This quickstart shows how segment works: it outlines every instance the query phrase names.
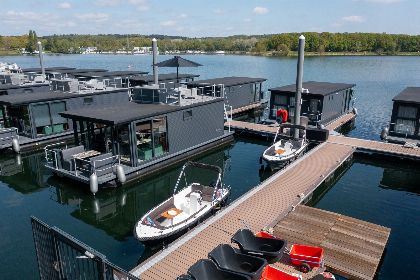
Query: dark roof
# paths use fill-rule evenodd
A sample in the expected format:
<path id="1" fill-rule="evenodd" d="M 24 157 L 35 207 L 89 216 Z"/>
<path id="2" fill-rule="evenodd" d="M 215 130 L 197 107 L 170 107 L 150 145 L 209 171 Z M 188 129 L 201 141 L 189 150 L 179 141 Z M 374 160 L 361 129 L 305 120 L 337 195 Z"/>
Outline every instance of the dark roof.
<path id="1" fill-rule="evenodd" d="M 147 118 L 160 115 L 171 112 L 188 109 L 188 108 L 200 106 L 211 103 L 218 102 L 223 102 L 223 99 L 219 98 L 211 101 L 197 103 L 187 106 L 174 106 L 163 104 L 139 104 L 132 102 L 123 103 L 111 107 L 95 107 L 73 110 L 60 113 L 62 117 L 66 118 L 90 121 L 113 125 L 118 124 L 127 123 L 133 121 Z"/>
<path id="2" fill-rule="evenodd" d="M 113 92 L 123 91 L 121 90 L 127 91 L 127 89 L 114 89 L 112 90 L 108 90 L 92 92 L 83 93 L 83 94 L 72 93 L 57 91 L 49 91 L 33 93 L 23 93 L 8 95 L 4 95 L 0 96 L 0 104 L 9 105 L 22 105 L 46 101 L 68 99 L 94 95 L 107 94 Z"/>
<path id="3" fill-rule="evenodd" d="M 76 73 L 72 74 L 76 77 L 86 77 L 90 78 L 101 77 L 118 77 L 122 76 L 124 77 L 140 75 L 146 74 L 149 72 L 141 71 L 136 71 L 132 70 L 134 71 L 119 71 L 99 72 L 90 72 Z"/>
<path id="4" fill-rule="evenodd" d="M 10 84 L 0 84 L 0 90 L 14 89 L 17 88 L 30 88 L 43 86 L 47 86 L 50 84 L 46 83 L 33 83 L 29 84 L 18 85 Z"/>
<path id="5" fill-rule="evenodd" d="M 188 83 L 188 85 L 193 87 L 197 87 L 205 85 L 223 84 L 226 87 L 255 83 L 259 83 L 267 80 L 265 78 L 261 78 L 239 77 L 223 77 L 221 78 L 216 78 L 203 80 L 199 80 Z"/>
<path id="6" fill-rule="evenodd" d="M 303 92 L 302 94 L 305 94 L 320 95 L 324 96 L 344 90 L 355 86 L 355 84 L 336 83 L 324 82 L 309 81 L 307 82 L 303 82 L 302 88 L 310 90 L 309 91 L 308 93 Z M 293 84 L 289 85 L 275 88 L 269 89 L 269 91 L 274 92 L 281 92 L 296 93 L 296 84 Z"/>
<path id="7" fill-rule="evenodd" d="M 70 67 L 62 67 L 58 66 L 56 67 L 47 67 L 46 66 L 45 71 L 50 71 L 52 72 L 58 70 L 72 70 L 76 68 Z M 34 72 L 41 73 L 41 68 L 26 68 L 22 69 L 22 72 Z"/>
<path id="8" fill-rule="evenodd" d="M 154 76 L 152 75 L 145 75 L 143 76 L 139 76 L 131 77 L 129 80 L 145 83 L 152 82 L 154 81 Z M 176 80 L 177 78 L 177 74 L 175 73 L 170 73 L 168 74 L 159 74 L 158 76 L 158 80 L 161 81 Z M 179 74 L 178 77 L 178 79 L 182 79 L 199 77 L 199 75 L 197 74 Z"/>
<path id="9" fill-rule="evenodd" d="M 109 70 L 103 69 L 57 69 L 53 71 L 55 72 L 62 73 L 73 74 L 80 73 L 97 72 L 106 72 Z"/>
<path id="10" fill-rule="evenodd" d="M 415 103 L 420 104 L 420 87 L 408 87 L 405 89 L 391 100 L 395 101 L 398 101 L 410 103 Z"/>

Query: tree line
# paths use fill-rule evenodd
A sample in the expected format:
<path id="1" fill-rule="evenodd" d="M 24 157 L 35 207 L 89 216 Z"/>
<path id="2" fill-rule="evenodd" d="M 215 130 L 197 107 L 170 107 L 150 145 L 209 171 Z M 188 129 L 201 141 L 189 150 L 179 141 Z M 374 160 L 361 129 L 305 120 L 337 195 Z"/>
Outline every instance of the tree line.
<path id="1" fill-rule="evenodd" d="M 74 34 L 37 37 L 36 32 L 31 29 L 27 35 L 19 36 L 0 36 L 0 50 L 17 52 L 23 49 L 31 53 L 36 49 L 36 43 L 39 39 L 43 44 L 45 51 L 56 53 L 80 53 L 82 47 L 96 47 L 99 52 L 111 52 L 119 50 L 131 50 L 135 46 L 139 47 L 151 45 L 151 38 L 155 37 L 159 40 L 158 44 L 160 52 L 171 51 L 184 51 L 188 50 L 212 52 L 217 51 L 223 51 L 237 53 L 266 54 L 284 56 L 290 55 L 297 50 L 297 39 L 300 33 L 286 33 L 270 35 L 215 37 L 192 38 L 173 36 L 155 35 L 145 36 L 133 34 L 129 35 L 110 34 L 88 35 L 80 35 Z M 376 53 L 380 54 L 415 53 L 420 51 L 420 35 L 411 35 L 376 33 L 333 33 L 325 32 L 321 33 L 309 32 L 304 34 L 306 38 L 306 51 L 322 54 L 327 54 L 332 52 L 347 53 Z"/>

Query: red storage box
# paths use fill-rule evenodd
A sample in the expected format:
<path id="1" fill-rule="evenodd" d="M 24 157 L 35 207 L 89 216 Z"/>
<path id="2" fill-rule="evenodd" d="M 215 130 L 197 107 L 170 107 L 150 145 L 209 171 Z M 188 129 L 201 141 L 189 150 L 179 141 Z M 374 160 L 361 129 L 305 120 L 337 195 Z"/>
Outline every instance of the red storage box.
<path id="1" fill-rule="evenodd" d="M 292 264 L 297 265 L 299 265 L 303 263 L 307 263 L 309 266 L 314 267 L 318 267 L 322 266 L 324 252 L 323 248 L 303 245 L 297 244 L 293 244 L 290 251 L 290 256 Z"/>
<path id="2" fill-rule="evenodd" d="M 272 235 L 266 232 L 263 231 L 255 233 L 256 238 L 257 237 L 264 238 L 274 238 L 272 239 L 276 238 Z"/>
<path id="3" fill-rule="evenodd" d="M 302 280 L 302 278 L 300 275 L 296 274 L 290 274 L 283 271 L 275 268 L 269 265 L 264 268 L 261 278 L 259 279 L 262 280 Z"/>

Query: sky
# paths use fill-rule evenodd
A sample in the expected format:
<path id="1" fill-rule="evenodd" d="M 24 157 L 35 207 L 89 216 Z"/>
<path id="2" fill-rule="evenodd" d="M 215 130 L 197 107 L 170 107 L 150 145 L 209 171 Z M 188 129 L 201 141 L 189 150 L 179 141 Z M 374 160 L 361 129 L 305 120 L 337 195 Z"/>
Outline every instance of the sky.
<path id="1" fill-rule="evenodd" d="M 153 34 L 174 35 L 191 37 L 224 36 L 243 34 L 250 35 L 297 32 L 379 32 L 420 35 L 420 0 L 93 0 L 89 1 L 77 0 L 0 0 L 0 35 L 19 35 L 27 33 L 29 29 L 35 30 L 38 35 L 65 34 Z"/>

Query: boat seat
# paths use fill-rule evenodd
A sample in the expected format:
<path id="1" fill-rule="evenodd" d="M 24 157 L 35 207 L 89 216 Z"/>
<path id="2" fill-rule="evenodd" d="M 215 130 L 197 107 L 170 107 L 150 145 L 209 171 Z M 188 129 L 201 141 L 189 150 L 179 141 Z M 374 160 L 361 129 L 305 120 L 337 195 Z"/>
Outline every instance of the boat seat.
<path id="1" fill-rule="evenodd" d="M 61 150 L 61 151 L 60 155 L 63 169 L 70 171 L 74 171 L 74 161 L 72 156 L 77 154 L 80 153 L 84 152 L 84 146 L 80 145 L 81 146 L 78 146 L 66 149 Z"/>
<path id="2" fill-rule="evenodd" d="M 253 279 L 260 279 L 264 268 L 267 264 L 267 261 L 265 259 L 244 254 L 236 252 L 230 245 L 226 244 L 220 244 L 208 254 L 209 258 L 215 262 L 220 269 L 228 271 L 247 275 Z"/>
<path id="3" fill-rule="evenodd" d="M 291 142 L 287 141 L 284 145 L 284 150 L 285 148 L 286 152 L 291 151 L 293 148 L 293 144 Z"/>
<path id="4" fill-rule="evenodd" d="M 202 198 L 203 201 L 210 202 L 212 201 L 214 192 L 214 188 L 212 187 L 201 185 L 192 185 L 190 193 L 186 195 L 186 197 L 190 197 L 190 194 L 197 191 L 201 194 Z"/>
<path id="5" fill-rule="evenodd" d="M 113 173 L 113 166 L 116 162 L 114 157 L 113 157 L 112 153 L 105 153 L 107 154 L 102 154 L 91 158 L 89 159 L 92 170 L 91 169 L 92 173 L 95 172 L 98 177 L 106 175 L 110 173 Z"/>
<path id="6" fill-rule="evenodd" d="M 205 260 L 203 259 L 198 261 L 188 269 L 188 274 L 192 276 L 195 280 L 248 280 L 252 279 L 248 276 L 239 274 L 232 272 L 224 271 L 217 267 L 215 263 L 210 260 Z"/>
<path id="7" fill-rule="evenodd" d="M 256 237 L 253 232 L 247 229 L 239 229 L 231 239 L 231 241 L 237 244 L 240 248 L 242 253 L 261 256 L 270 261 L 279 259 L 282 257 L 284 249 L 286 245 L 286 241 L 279 239 L 266 238 Z"/>

